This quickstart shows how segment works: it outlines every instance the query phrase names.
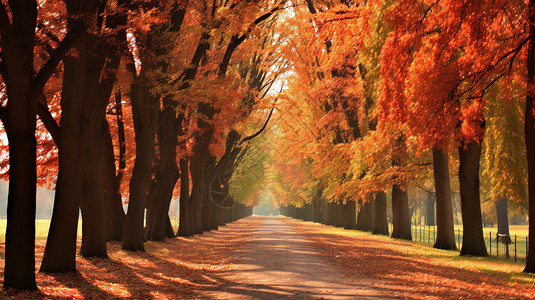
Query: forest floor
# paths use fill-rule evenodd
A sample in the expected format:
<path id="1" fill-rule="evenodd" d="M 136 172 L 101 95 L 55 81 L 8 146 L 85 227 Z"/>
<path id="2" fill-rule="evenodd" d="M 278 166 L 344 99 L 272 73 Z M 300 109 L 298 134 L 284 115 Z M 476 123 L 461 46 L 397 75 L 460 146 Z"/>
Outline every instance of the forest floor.
<path id="1" fill-rule="evenodd" d="M 39 290 L 35 292 L 8 291 L 0 290 L 0 298 L 35 299 L 118 299 L 122 298 L 139 299 L 371 299 L 403 298 L 408 299 L 535 299 L 535 276 L 521 274 L 522 265 L 484 258 L 466 258 L 458 256 L 458 252 L 437 250 L 424 245 L 306 222 L 297 221 L 284 217 L 258 217 L 254 216 L 223 226 L 218 230 L 188 238 L 174 238 L 164 243 L 146 242 L 146 252 L 126 252 L 120 250 L 120 243 L 114 242 L 108 244 L 110 259 L 91 259 L 77 258 L 78 273 L 56 274 L 36 274 Z M 40 265 L 45 241 L 36 241 L 36 271 Z M 0 278 L 3 278 L 3 257 L 0 257 Z M 0 256 L 5 252 L 0 243 Z"/>

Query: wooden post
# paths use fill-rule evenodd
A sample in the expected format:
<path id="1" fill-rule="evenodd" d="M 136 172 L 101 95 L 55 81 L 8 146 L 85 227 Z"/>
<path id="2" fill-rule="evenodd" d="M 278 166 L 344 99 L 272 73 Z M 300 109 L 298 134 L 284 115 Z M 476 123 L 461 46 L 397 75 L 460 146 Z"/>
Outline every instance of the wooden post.
<path id="1" fill-rule="evenodd" d="M 517 261 L 517 236 L 515 233 L 515 240 L 514 238 L 515 248 L 515 255 L 514 259 L 516 263 Z"/>
<path id="2" fill-rule="evenodd" d="M 492 253 L 492 234 L 493 233 L 489 232 L 489 254 L 491 257 Z"/>
<path id="3" fill-rule="evenodd" d="M 496 246 L 497 258 L 499 255 L 499 247 L 498 249 L 499 245 L 499 237 L 497 233 L 496 238 Z"/>

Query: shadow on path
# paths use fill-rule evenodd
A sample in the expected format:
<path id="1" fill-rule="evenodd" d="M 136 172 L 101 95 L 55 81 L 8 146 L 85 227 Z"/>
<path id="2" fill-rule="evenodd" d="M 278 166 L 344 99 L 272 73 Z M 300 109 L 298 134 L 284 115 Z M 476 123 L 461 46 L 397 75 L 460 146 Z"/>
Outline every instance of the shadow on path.
<path id="1" fill-rule="evenodd" d="M 251 217 L 240 221 L 255 228 L 252 241 L 235 250 L 233 256 L 239 263 L 230 270 L 226 270 L 216 275 L 221 284 L 207 289 L 202 295 L 216 299 L 357 299 L 387 299 L 379 290 L 372 286 L 373 282 L 369 279 L 353 276 L 349 277 L 338 267 L 320 256 L 312 245 L 301 236 L 295 232 L 284 222 L 282 217 Z"/>

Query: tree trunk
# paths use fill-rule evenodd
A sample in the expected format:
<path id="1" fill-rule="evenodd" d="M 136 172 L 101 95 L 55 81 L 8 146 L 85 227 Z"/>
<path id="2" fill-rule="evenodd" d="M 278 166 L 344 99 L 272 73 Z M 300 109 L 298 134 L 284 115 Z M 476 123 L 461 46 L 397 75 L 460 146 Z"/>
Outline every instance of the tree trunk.
<path id="1" fill-rule="evenodd" d="M 462 142 L 458 149 L 460 161 L 459 172 L 459 179 L 461 199 L 461 204 L 463 227 L 463 239 L 461 251 L 461 255 L 487 256 L 487 252 L 483 236 L 481 210 L 479 188 L 479 164 L 481 152 L 481 145 L 476 141 L 471 141 L 467 144 Z"/>
<path id="2" fill-rule="evenodd" d="M 395 183 L 392 188 L 392 206 L 393 228 L 392 237 L 401 239 L 412 240 L 411 224 L 410 219 L 408 203 L 408 195 L 407 188 L 406 184 L 400 185 Z"/>
<path id="3" fill-rule="evenodd" d="M 375 222 L 375 206 L 374 199 L 370 197 L 367 201 L 362 204 L 359 210 L 358 215 L 356 229 L 363 231 L 373 231 Z"/>
<path id="4" fill-rule="evenodd" d="M 37 290 L 35 279 L 35 260 L 34 256 L 35 238 L 36 189 L 36 150 L 35 127 L 35 113 L 27 122 L 30 128 L 26 128 L 22 130 L 13 131 L 14 128 L 7 131 L 9 143 L 10 166 L 9 175 L 9 190 L 8 197 L 5 257 L 4 288 L 16 288 L 28 290 Z M 14 101 L 21 100 L 12 98 L 8 101 Z"/>
<path id="5" fill-rule="evenodd" d="M 437 233 L 434 248 L 448 250 L 452 250 L 456 249 L 456 246 L 454 232 L 453 215 L 452 204 L 451 191 L 448 167 L 448 154 L 443 150 L 433 148 L 433 168 L 436 196 L 436 209 Z"/>
<path id="6" fill-rule="evenodd" d="M 104 121 L 102 136 L 103 142 L 103 165 L 105 194 L 106 222 L 106 241 L 121 241 L 124 225 L 125 216 L 122 204 L 122 197 L 120 193 L 120 183 L 116 174 L 114 154 L 112 139 L 107 121 Z"/>
<path id="7" fill-rule="evenodd" d="M 169 207 L 172 197 L 174 188 L 180 176 L 176 160 L 177 153 L 176 149 L 177 147 L 178 125 L 174 109 L 171 107 L 169 102 L 163 104 L 167 105 L 160 117 L 159 121 L 158 136 L 160 155 L 159 163 L 157 165 L 155 180 L 158 185 L 158 188 L 154 199 L 150 206 L 151 213 L 150 220 L 147 220 L 147 240 L 156 241 L 164 241 L 166 233 L 166 226 L 168 217 Z"/>
<path id="8" fill-rule="evenodd" d="M 392 187 L 392 210 L 393 228 L 392 237 L 401 239 L 412 240 L 411 223 L 408 200 L 407 182 L 395 184 Z M 401 166 L 405 165 L 406 157 L 406 147 L 404 135 L 400 133 L 398 138 L 394 143 L 392 166 Z"/>
<path id="9" fill-rule="evenodd" d="M 334 217 L 334 226 L 337 227 L 343 227 L 343 221 L 342 223 L 343 215 L 343 209 L 342 205 L 338 202 L 334 202 L 336 203 L 333 203 Z"/>
<path id="10" fill-rule="evenodd" d="M 83 258 L 94 257 L 108 258 L 106 247 L 106 227 L 104 189 L 103 175 L 102 170 L 102 160 L 101 129 L 102 119 L 94 122 L 82 118 L 81 127 L 81 137 L 84 141 L 81 154 L 83 158 L 81 162 L 84 172 L 82 179 L 82 197 L 81 201 L 82 223 L 82 243 L 80 253 Z"/>
<path id="11" fill-rule="evenodd" d="M 60 137 L 58 145 L 59 157 L 59 166 L 53 211 L 45 249 L 40 271 L 48 273 L 67 272 L 72 272 L 76 270 L 75 263 L 78 222 L 82 192 L 82 170 L 79 165 L 81 160 L 80 147 L 79 115 L 80 105 L 79 99 L 83 97 L 87 73 L 85 69 L 86 63 L 84 52 L 87 48 L 77 44 L 79 56 L 75 58 L 71 56 L 65 57 L 63 64 L 64 68 L 63 85 L 61 101 L 62 114 L 59 127 L 66 130 L 60 130 Z"/>
<path id="12" fill-rule="evenodd" d="M 169 216 L 169 214 L 167 214 L 165 229 L 165 237 L 167 238 L 171 238 L 175 237 L 175 232 Z"/>
<path id="13" fill-rule="evenodd" d="M 503 197 L 503 198 L 496 202 L 496 206 L 498 231 L 497 234 L 502 236 L 499 236 L 502 243 L 510 244 L 512 241 L 510 237 L 508 220 L 508 216 L 507 197 Z"/>
<path id="14" fill-rule="evenodd" d="M 35 1 L 9 1 L 9 9 L 11 20 L 3 21 L 2 32 L 2 81 L 5 86 L 8 101 L 6 107 L 0 108 L 2 120 L 9 141 L 9 186 L 7 210 L 7 222 L 5 244 L 4 288 L 15 288 L 29 290 L 37 289 L 35 278 L 35 235 L 36 189 L 37 178 L 36 167 L 36 134 L 37 96 L 42 93 L 34 87 L 34 61 L 35 31 L 37 16 L 37 6 Z M 3 13 L 6 14 L 6 3 L 1 2 Z"/>
<path id="15" fill-rule="evenodd" d="M 189 161 L 186 159 L 180 159 L 180 179 L 181 183 L 180 198 L 180 213 L 178 235 L 180 236 L 187 237 L 193 235 L 190 225 L 191 221 L 190 222 L 191 217 L 189 205 L 190 204 L 189 193 Z"/>
<path id="16" fill-rule="evenodd" d="M 533 113 L 535 107 L 534 103 L 535 97 L 534 93 L 535 89 L 535 0 L 530 0 L 528 6 L 529 30 L 529 37 L 527 55 L 527 90 L 525 116 L 525 140 L 527 156 L 528 176 L 528 201 L 529 237 L 528 251 L 524 272 L 529 273 L 535 273 L 535 117 Z"/>
<path id="17" fill-rule="evenodd" d="M 327 202 L 327 209 L 328 211 L 327 216 L 327 220 L 326 224 L 335 226 L 335 222 L 336 218 L 335 213 L 335 206 L 336 204 L 332 202 Z"/>
<path id="18" fill-rule="evenodd" d="M 129 251 L 144 251 L 143 240 L 144 242 L 143 227 L 145 203 L 150 182 L 152 161 L 154 156 L 155 136 L 158 111 L 158 101 L 149 95 L 148 91 L 139 77 L 137 82 L 133 83 L 131 89 L 131 95 L 132 109 L 134 124 L 136 147 L 136 158 L 130 182 L 130 196 L 125 224 L 121 249 Z"/>
<path id="19" fill-rule="evenodd" d="M 105 121 L 106 108 L 109 102 L 114 82 L 115 70 L 108 70 L 112 66 L 118 67 L 120 58 L 117 53 L 110 57 L 110 45 L 93 34 L 89 34 L 85 45 L 89 49 L 84 52 L 87 56 L 87 75 L 85 83 L 85 92 L 80 102 L 80 121 L 79 125 L 80 135 L 81 166 L 83 170 L 81 206 L 82 216 L 82 242 L 80 254 L 84 257 L 98 257 L 107 258 L 106 243 L 106 229 L 104 183 L 103 179 L 102 126 Z"/>
<path id="20" fill-rule="evenodd" d="M 431 193 L 427 193 L 426 201 L 425 206 L 425 221 L 427 226 L 435 226 L 435 200 L 435 196 Z"/>
<path id="21" fill-rule="evenodd" d="M 352 200 L 348 200 L 344 206 L 345 214 L 345 220 L 344 229 L 356 230 L 357 226 L 356 203 L 356 201 Z"/>
<path id="22" fill-rule="evenodd" d="M 535 117 L 533 113 L 535 107 L 534 103 L 535 77 L 535 0 L 530 0 L 528 6 L 529 30 L 529 38 L 527 56 L 527 92 L 526 99 L 525 122 L 525 139 L 527 156 L 528 174 L 528 195 L 529 199 L 528 204 L 529 232 L 529 242 L 527 252 L 526 264 L 524 272 L 529 273 L 535 273 Z"/>
<path id="23" fill-rule="evenodd" d="M 375 196 L 375 209 L 374 228 L 372 232 L 374 234 L 390 235 L 389 234 L 387 215 L 387 209 L 386 192 L 378 192 Z"/>
<path id="24" fill-rule="evenodd" d="M 190 168 L 192 184 L 192 190 L 190 198 L 190 226 L 193 234 L 203 234 L 202 221 L 202 195 L 204 187 L 204 183 L 203 168 L 204 162 L 200 153 L 195 153 L 190 161 Z"/>
<path id="25" fill-rule="evenodd" d="M 322 198 L 322 193 L 320 189 L 318 187 L 316 193 L 315 198 L 314 196 L 312 200 L 313 202 L 313 221 L 317 223 L 321 223 L 322 222 L 321 207 L 322 201 L 321 196 Z"/>

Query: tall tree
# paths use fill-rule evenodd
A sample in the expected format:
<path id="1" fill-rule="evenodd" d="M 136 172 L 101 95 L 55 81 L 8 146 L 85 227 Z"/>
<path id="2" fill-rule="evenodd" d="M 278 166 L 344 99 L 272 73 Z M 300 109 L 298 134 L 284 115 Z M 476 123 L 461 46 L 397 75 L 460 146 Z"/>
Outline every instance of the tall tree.
<path id="1" fill-rule="evenodd" d="M 5 127 L 9 143 L 9 187 L 7 217 L 4 283 L 4 288 L 36 289 L 35 276 L 34 243 L 35 233 L 36 181 L 36 140 L 35 136 L 36 126 L 37 103 L 47 81 L 73 43 L 73 33 L 69 32 L 45 63 L 36 71 L 34 67 L 34 51 L 36 35 L 37 13 L 37 4 L 35 0 L 26 0 L 22 1 L 9 1 L 0 3 L 0 42 L 2 58 L 0 72 L 6 90 L 8 102 L 0 111 L 0 117 Z"/>

